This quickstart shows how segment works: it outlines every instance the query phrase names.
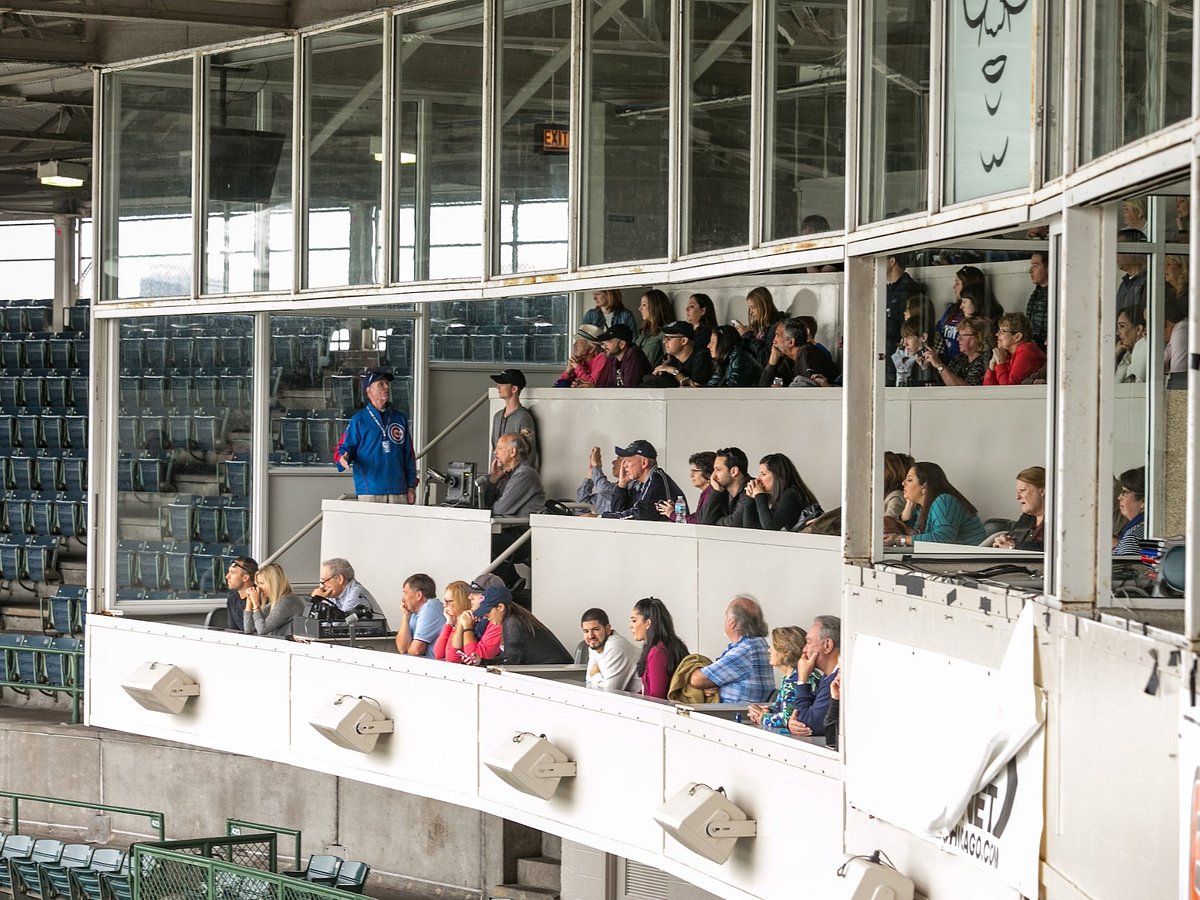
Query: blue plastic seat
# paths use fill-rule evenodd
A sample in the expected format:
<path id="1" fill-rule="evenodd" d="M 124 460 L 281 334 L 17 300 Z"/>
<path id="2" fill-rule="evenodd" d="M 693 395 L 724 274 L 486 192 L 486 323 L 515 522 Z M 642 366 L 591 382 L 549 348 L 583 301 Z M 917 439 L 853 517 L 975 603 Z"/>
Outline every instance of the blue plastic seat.
<path id="1" fill-rule="evenodd" d="M 2 375 L 0 379 L 0 405 L 10 407 L 19 407 L 24 405 L 22 380 L 19 376 L 11 375 Z"/>
<path id="2" fill-rule="evenodd" d="M 0 340 L 0 361 L 6 371 L 14 373 L 25 368 L 24 341 L 8 338 Z"/>
<path id="3" fill-rule="evenodd" d="M 135 587 L 140 583 L 137 551 L 141 545 L 139 541 L 120 540 L 118 544 L 114 562 L 116 586 L 120 588 L 125 587 Z"/>
<path id="4" fill-rule="evenodd" d="M 0 676 L 7 681 L 13 681 L 17 679 L 18 673 L 16 654 L 18 650 L 24 644 L 25 634 L 2 632 L 0 636 Z M 0 858 L 11 848 L 11 854 L 16 855 L 27 853 L 32 844 L 32 838 L 23 849 L 13 845 L 13 836 L 9 836 L 4 842 L 4 848 L 0 852 Z"/>
<path id="5" fill-rule="evenodd" d="M 138 450 L 146 445 L 142 422 L 140 416 L 134 415 L 119 415 L 118 420 L 118 444 L 121 449 L 127 451 Z"/>
<path id="6" fill-rule="evenodd" d="M 248 460 L 242 459 L 221 460 L 217 466 L 219 483 L 231 494 L 236 497 L 248 496 L 250 489 L 250 464 Z"/>
<path id="7" fill-rule="evenodd" d="M 285 418 L 280 420 L 280 448 L 290 453 L 306 452 L 308 448 L 307 431 L 307 420 L 302 418 Z"/>
<path id="8" fill-rule="evenodd" d="M 172 358 L 172 364 L 176 367 L 182 369 L 190 369 L 194 365 L 193 360 L 194 345 L 192 336 L 177 336 L 170 339 Z"/>
<path id="9" fill-rule="evenodd" d="M 194 418 L 175 411 L 176 413 L 166 418 L 168 439 L 171 447 L 181 449 L 191 449 L 196 446 Z"/>
<path id="10" fill-rule="evenodd" d="M 61 480 L 62 489 L 69 492 L 76 492 L 81 493 L 86 492 L 88 480 L 88 461 L 86 456 L 71 456 L 60 459 L 62 482 Z"/>
<path id="11" fill-rule="evenodd" d="M 223 403 L 227 406 L 239 409 L 249 407 L 249 391 L 247 385 L 247 377 L 240 375 L 227 375 L 220 375 L 220 383 Z"/>
<path id="12" fill-rule="evenodd" d="M 87 503 L 82 498 L 82 491 L 79 497 L 71 497 L 76 492 L 65 492 L 55 504 L 54 511 L 57 533 L 65 537 L 81 537 L 87 534 Z"/>
<path id="13" fill-rule="evenodd" d="M 247 544 L 250 539 L 250 509 L 242 506 L 227 506 L 223 512 L 225 534 L 228 541 L 234 544 Z"/>
<path id="14" fill-rule="evenodd" d="M 193 361 L 196 366 L 206 368 L 216 368 L 222 365 L 221 343 L 222 339 L 214 336 L 198 336 L 193 339 Z"/>
<path id="15" fill-rule="evenodd" d="M 0 544 L 0 578 L 14 581 L 25 577 L 24 562 L 24 549 L 20 546 L 9 544 Z"/>
<path id="16" fill-rule="evenodd" d="M 76 332 L 86 332 L 89 330 L 90 316 L 90 305 L 85 303 L 79 303 L 68 308 L 68 315 L 69 327 Z"/>
<path id="17" fill-rule="evenodd" d="M 15 416 L 5 413 L 0 413 L 0 453 L 11 450 L 20 446 Z"/>
<path id="18" fill-rule="evenodd" d="M 24 534 L 33 531 L 31 517 L 29 495 L 18 492 L 9 492 L 5 497 L 3 506 L 5 527 L 10 534 Z"/>
<path id="19" fill-rule="evenodd" d="M 141 417 L 141 423 L 144 445 L 148 450 L 159 451 L 166 448 L 169 434 L 164 416 L 157 414 L 146 414 Z"/>
<path id="20" fill-rule="evenodd" d="M 49 346 L 50 360 L 53 367 L 57 369 L 67 369 L 74 368 L 76 364 L 75 355 L 75 339 L 71 337 L 58 337 L 49 339 Z"/>
<path id="21" fill-rule="evenodd" d="M 197 374 L 193 379 L 194 405 L 202 407 L 216 407 L 222 404 L 220 392 L 221 385 L 219 376 L 208 374 Z"/>
<path id="22" fill-rule="evenodd" d="M 23 456 L 14 456 L 9 458 L 9 477 L 12 488 L 19 491 L 33 491 L 39 489 L 38 480 L 38 473 L 34 458 Z"/>
<path id="23" fill-rule="evenodd" d="M 46 491 L 52 491 L 65 488 L 62 481 L 62 461 L 56 457 L 50 456 L 39 456 L 36 460 L 38 482 L 41 490 Z"/>
<path id="24" fill-rule="evenodd" d="M 159 369 L 164 369 L 171 365 L 170 358 L 170 343 L 168 338 L 156 337 L 146 337 L 143 344 L 143 365 L 148 368 Z"/>
<path id="25" fill-rule="evenodd" d="M 53 449 L 65 449 L 69 447 L 66 429 L 65 417 L 60 415 L 43 414 L 42 419 L 42 434 L 46 447 Z"/>
<path id="26" fill-rule="evenodd" d="M 30 332 L 47 332 L 52 312 L 50 307 L 39 305 L 30 305 L 23 309 L 24 330 Z"/>
<path id="27" fill-rule="evenodd" d="M 202 451 L 216 451 L 225 444 L 224 438 L 225 417 L 198 410 L 192 418 L 195 448 Z"/>
<path id="28" fill-rule="evenodd" d="M 196 572 L 190 546 L 185 546 L 180 549 L 170 550 L 164 553 L 167 580 L 172 590 L 181 591 L 195 590 L 197 586 Z M 146 582 L 147 588 L 152 587 Z"/>
<path id="29" fill-rule="evenodd" d="M 330 377 L 333 405 L 344 411 L 351 411 L 358 405 L 360 380 L 357 376 L 349 375 L 336 375 Z"/>
<path id="30" fill-rule="evenodd" d="M 34 583 L 47 583 L 62 580 L 56 568 L 57 560 L 57 552 L 48 548 L 37 546 L 26 546 L 25 551 L 25 563 L 28 576 Z"/>
<path id="31" fill-rule="evenodd" d="M 28 453 L 36 448 L 45 446 L 41 415 L 34 413 L 22 413 L 17 415 L 17 426 L 22 448 Z"/>
<path id="32" fill-rule="evenodd" d="M 87 410 L 90 393 L 90 382 L 87 374 L 70 376 L 71 391 L 74 407 L 79 410 Z"/>
<path id="33" fill-rule="evenodd" d="M 74 449 L 87 449 L 88 443 L 88 415 L 66 415 L 64 420 L 69 446 Z"/>
<path id="34" fill-rule="evenodd" d="M 46 683 L 46 678 L 44 664 L 45 655 L 39 652 L 51 646 L 53 639 L 44 635 L 26 635 L 22 644 L 14 651 L 16 662 L 18 679 L 25 684 L 34 685 Z"/>
<path id="35" fill-rule="evenodd" d="M 172 403 L 171 383 L 167 377 L 159 375 L 146 375 L 141 378 L 141 387 L 143 400 L 146 406 L 157 408 L 169 407 Z"/>
<path id="36" fill-rule="evenodd" d="M 134 479 L 138 490 L 149 493 L 155 493 L 169 490 L 172 485 L 170 460 L 158 457 L 145 457 L 134 460 L 135 475 Z"/>
<path id="37" fill-rule="evenodd" d="M 26 375 L 21 377 L 22 390 L 24 398 L 24 404 L 27 409 L 39 410 L 49 405 L 46 396 L 45 377 L 38 375 Z"/>

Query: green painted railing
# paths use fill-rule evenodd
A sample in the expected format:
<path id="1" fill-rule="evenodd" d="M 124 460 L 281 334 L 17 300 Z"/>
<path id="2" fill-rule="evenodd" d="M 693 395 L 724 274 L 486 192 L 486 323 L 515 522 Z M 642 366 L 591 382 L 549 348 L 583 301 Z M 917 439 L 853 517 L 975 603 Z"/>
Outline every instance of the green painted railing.
<path id="1" fill-rule="evenodd" d="M 184 852 L 158 844 L 135 844 L 132 849 L 133 856 L 132 867 L 134 897 L 143 900 L 224 900 L 231 897 L 241 900 L 346 900 L 347 894 L 343 891 L 271 872 Z M 274 835 L 250 835 L 243 838 L 226 838 L 225 841 L 238 841 L 257 837 L 274 839 Z M 211 839 L 203 842 L 170 842 L 176 844 L 222 843 L 222 839 Z"/>
<path id="2" fill-rule="evenodd" d="M 35 795 L 16 792 L 0 791 L 0 797 L 5 797 L 11 800 L 12 833 L 20 833 L 20 801 L 36 802 L 134 816 L 148 819 L 150 827 L 157 835 L 160 842 L 165 837 L 165 819 L 162 812 L 142 809 Z"/>
<path id="3" fill-rule="evenodd" d="M 243 829 L 251 829 L 258 832 L 271 832 L 292 837 L 294 842 L 294 853 L 293 858 L 297 868 L 301 863 L 301 847 L 302 831 L 285 827 L 252 822 L 238 819 L 231 818 L 226 821 L 226 834 L 236 836 L 244 834 Z"/>
<path id="4" fill-rule="evenodd" d="M 51 655 L 60 657 L 64 672 L 69 672 L 69 683 L 61 684 L 53 684 L 48 681 L 31 682 L 4 678 L 7 665 L 0 665 L 0 689 L 7 687 L 23 695 L 34 689 L 47 694 L 64 693 L 71 699 L 71 724 L 76 725 L 81 722 L 81 708 L 84 689 L 78 674 L 82 668 L 84 653 L 82 649 L 74 650 L 59 648 L 50 648 L 19 646 L 5 646 L 2 651 L 13 654 L 32 654 L 37 660 L 35 664 L 41 673 L 46 672 L 45 656 Z"/>

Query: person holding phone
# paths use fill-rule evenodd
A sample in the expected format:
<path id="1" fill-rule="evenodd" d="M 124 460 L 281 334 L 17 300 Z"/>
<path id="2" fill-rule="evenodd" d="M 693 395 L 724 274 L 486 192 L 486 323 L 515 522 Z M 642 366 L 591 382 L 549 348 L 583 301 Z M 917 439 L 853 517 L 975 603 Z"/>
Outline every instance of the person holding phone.
<path id="1" fill-rule="evenodd" d="M 271 563 L 258 569 L 254 584 L 246 589 L 246 609 L 244 615 L 244 633 L 283 638 L 292 636 L 293 620 L 305 613 L 306 603 L 292 591 L 292 587 L 283 570 L 278 564 Z"/>

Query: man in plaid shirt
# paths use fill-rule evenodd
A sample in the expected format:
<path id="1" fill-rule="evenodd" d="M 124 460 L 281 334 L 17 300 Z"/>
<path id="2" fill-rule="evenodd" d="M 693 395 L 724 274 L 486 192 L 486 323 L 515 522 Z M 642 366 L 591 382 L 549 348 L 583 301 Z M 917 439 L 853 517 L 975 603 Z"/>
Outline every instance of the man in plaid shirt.
<path id="1" fill-rule="evenodd" d="M 768 629 L 759 604 L 752 597 L 740 596 L 734 598 L 728 606 L 725 615 L 724 629 L 730 643 L 722 655 L 712 664 L 696 670 L 690 677 L 690 686 L 704 689 L 719 688 L 721 703 L 760 703 L 769 699 L 775 688 L 766 637 Z"/>

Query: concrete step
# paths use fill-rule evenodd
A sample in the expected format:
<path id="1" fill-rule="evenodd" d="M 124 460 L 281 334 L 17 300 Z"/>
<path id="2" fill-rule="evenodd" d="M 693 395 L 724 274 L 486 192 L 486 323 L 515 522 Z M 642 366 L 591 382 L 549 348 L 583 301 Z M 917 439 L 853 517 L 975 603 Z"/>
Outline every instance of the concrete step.
<path id="1" fill-rule="evenodd" d="M 67 584 L 86 584 L 87 567 L 86 558 L 80 559 L 64 559 L 60 557 L 60 571 L 63 577 L 63 582 Z"/>
<path id="2" fill-rule="evenodd" d="M 559 900 L 559 891 L 553 889 L 533 887 L 525 885 L 513 884 L 501 885 L 492 887 L 488 893 L 489 900 Z"/>
<path id="3" fill-rule="evenodd" d="M 544 831 L 542 839 L 542 855 L 545 857 L 550 857 L 560 861 L 562 857 L 562 838 L 556 835 Z"/>
<path id="4" fill-rule="evenodd" d="M 522 858 L 517 860 L 518 883 L 525 885 L 557 891 L 561 890 L 561 861 L 557 858 L 543 856 L 539 857 Z"/>

